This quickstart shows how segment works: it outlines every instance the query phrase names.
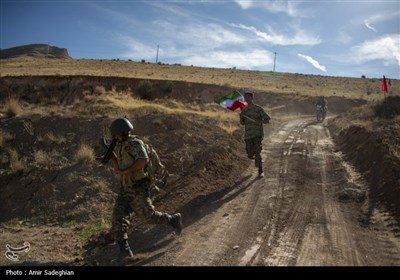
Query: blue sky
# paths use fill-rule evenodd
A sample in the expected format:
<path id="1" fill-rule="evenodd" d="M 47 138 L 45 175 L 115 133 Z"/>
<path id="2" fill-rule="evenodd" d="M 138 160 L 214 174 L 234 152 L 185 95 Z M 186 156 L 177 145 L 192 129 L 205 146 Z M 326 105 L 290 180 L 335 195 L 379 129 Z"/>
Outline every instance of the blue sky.
<path id="1" fill-rule="evenodd" d="M 383 75 L 390 78 L 400 79 L 400 1 L 265 1 L 214 0 L 210 1 L 150 1 L 119 1 L 45 0 L 39 1 L 1 0 L 1 18 L 0 49 L 35 43 L 48 43 L 53 46 L 67 48 L 72 58 L 114 59 L 155 62 L 159 45 L 158 60 L 163 63 L 225 68 L 270 71 L 274 69 L 274 60 L 276 52 L 275 71 L 282 72 L 335 76 L 358 77 L 362 75 L 379 78 Z"/>

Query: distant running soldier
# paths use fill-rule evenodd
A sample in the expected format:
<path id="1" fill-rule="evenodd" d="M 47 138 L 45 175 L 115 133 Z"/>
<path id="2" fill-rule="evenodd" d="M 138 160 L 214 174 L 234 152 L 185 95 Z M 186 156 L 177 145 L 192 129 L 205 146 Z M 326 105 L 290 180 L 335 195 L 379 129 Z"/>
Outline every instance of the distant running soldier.
<path id="1" fill-rule="evenodd" d="M 317 110 L 319 105 L 322 109 L 322 119 L 323 121 L 326 117 L 328 109 L 328 102 L 326 98 L 322 96 L 320 96 L 315 104 L 317 108 Z"/>
<path id="2" fill-rule="evenodd" d="M 263 124 L 268 124 L 271 119 L 269 115 L 266 113 L 262 107 L 254 103 L 254 94 L 248 91 L 244 93 L 245 102 L 249 105 L 241 111 L 240 118 L 240 123 L 245 126 L 245 133 L 244 138 L 246 146 L 246 151 L 249 159 L 255 159 L 255 165 L 258 169 L 258 173 L 260 177 L 264 177 L 261 154 L 262 148 L 262 143 L 264 135 Z"/>
<path id="3" fill-rule="evenodd" d="M 129 120 L 125 118 L 118 118 L 111 123 L 110 129 L 113 141 L 107 154 L 110 154 L 114 164 L 114 170 L 120 183 L 120 191 L 115 204 L 113 212 L 112 227 L 112 232 L 119 245 L 120 251 L 119 258 L 122 259 L 133 255 L 128 242 L 128 230 L 130 223 L 130 216 L 134 213 L 139 218 L 151 223 L 162 223 L 171 225 L 177 234 L 181 233 L 183 227 L 181 213 L 171 215 L 167 213 L 156 211 L 150 198 L 150 180 L 145 170 L 145 165 L 150 161 L 143 141 L 130 134 L 133 127 Z"/>

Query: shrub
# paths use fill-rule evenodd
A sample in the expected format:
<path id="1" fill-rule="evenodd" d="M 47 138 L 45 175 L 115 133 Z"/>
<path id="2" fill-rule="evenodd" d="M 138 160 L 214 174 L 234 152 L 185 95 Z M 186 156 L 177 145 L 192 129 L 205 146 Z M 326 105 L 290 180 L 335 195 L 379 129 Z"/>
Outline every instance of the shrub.
<path id="1" fill-rule="evenodd" d="M 51 166 L 51 164 L 50 155 L 44 151 L 43 150 L 39 150 L 34 152 L 34 157 L 35 163 L 41 166 Z"/>
<path id="2" fill-rule="evenodd" d="M 8 117 L 13 117 L 18 115 L 21 111 L 21 106 L 19 101 L 18 98 L 13 97 L 9 97 L 6 102 L 5 107 L 5 112 Z"/>
<path id="3" fill-rule="evenodd" d="M 138 83 L 137 92 L 140 98 L 142 99 L 151 100 L 152 98 L 153 89 L 153 85 L 151 81 L 147 80 L 144 80 Z"/>
<path id="4" fill-rule="evenodd" d="M 162 89 L 164 93 L 168 93 L 167 94 L 172 92 L 173 86 L 173 82 L 171 81 L 166 81 L 163 85 Z"/>
<path id="5" fill-rule="evenodd" d="M 106 93 L 106 91 L 104 87 L 105 86 L 96 86 L 94 89 L 94 94 L 101 95 Z"/>
<path id="6" fill-rule="evenodd" d="M 9 150 L 10 162 L 10 169 L 14 171 L 19 171 L 25 169 L 26 165 L 26 161 L 23 159 L 19 159 L 19 156 L 17 151 L 13 149 L 11 149 Z"/>
<path id="7" fill-rule="evenodd" d="M 81 162 L 92 163 L 95 161 L 95 155 L 93 149 L 89 146 L 85 144 L 81 144 L 78 149 L 75 155 L 75 159 L 77 162 Z"/>

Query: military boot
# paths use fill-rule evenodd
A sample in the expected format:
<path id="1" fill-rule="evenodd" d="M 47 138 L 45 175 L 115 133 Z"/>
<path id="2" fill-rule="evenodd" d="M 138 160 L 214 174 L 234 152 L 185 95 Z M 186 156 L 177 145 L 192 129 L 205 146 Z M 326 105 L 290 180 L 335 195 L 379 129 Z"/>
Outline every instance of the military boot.
<path id="1" fill-rule="evenodd" d="M 181 234 L 183 227 L 182 221 L 182 217 L 180 213 L 176 213 L 176 214 L 170 216 L 170 220 L 169 221 L 170 225 L 174 228 L 176 234 Z"/>
<path id="2" fill-rule="evenodd" d="M 133 254 L 131 250 L 127 239 L 123 239 L 125 240 L 118 241 L 119 246 L 120 250 L 119 257 L 121 259 L 123 259 L 127 257 L 133 257 Z"/>

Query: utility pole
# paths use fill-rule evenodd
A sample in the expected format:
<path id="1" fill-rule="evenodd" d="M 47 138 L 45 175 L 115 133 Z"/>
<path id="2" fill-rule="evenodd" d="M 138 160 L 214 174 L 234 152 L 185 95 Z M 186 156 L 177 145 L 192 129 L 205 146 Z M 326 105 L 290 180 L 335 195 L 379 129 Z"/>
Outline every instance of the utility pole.
<path id="1" fill-rule="evenodd" d="M 158 62 L 158 55 L 159 49 L 159 45 L 157 45 L 157 50 L 156 61 L 156 65 Z"/>
<path id="2" fill-rule="evenodd" d="M 276 58 L 276 54 L 278 53 L 274 52 L 274 63 L 273 72 L 275 72 Z"/>

